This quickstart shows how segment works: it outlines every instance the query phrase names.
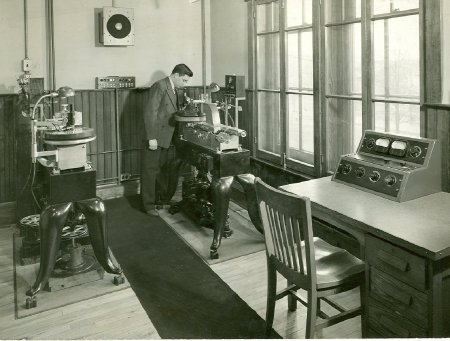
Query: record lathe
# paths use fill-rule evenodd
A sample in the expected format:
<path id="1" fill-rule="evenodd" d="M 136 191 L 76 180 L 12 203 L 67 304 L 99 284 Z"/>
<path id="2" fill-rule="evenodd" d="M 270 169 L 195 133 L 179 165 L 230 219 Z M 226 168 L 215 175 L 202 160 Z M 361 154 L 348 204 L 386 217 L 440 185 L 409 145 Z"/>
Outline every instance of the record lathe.
<path id="1" fill-rule="evenodd" d="M 365 131 L 356 153 L 341 156 L 337 169 L 332 178 L 333 181 L 344 183 L 350 186 L 361 189 L 394 201 L 403 202 L 441 191 L 441 155 L 439 141 L 425 138 L 414 138 L 374 131 Z"/>
<path id="2" fill-rule="evenodd" d="M 200 225 L 214 229 L 213 240 L 210 249 L 210 258 L 215 259 L 219 258 L 218 250 L 220 246 L 222 237 L 229 237 L 233 232 L 228 225 L 228 212 L 231 186 L 235 178 L 244 188 L 247 200 L 253 200 L 251 184 L 254 178 L 249 172 L 250 168 L 249 150 L 241 148 L 238 137 L 246 137 L 246 131 L 225 124 L 221 124 L 218 106 L 212 103 L 198 101 L 190 104 L 187 109 L 179 113 L 175 118 L 179 124 L 179 137 L 176 143 L 178 158 L 196 168 L 198 172 L 194 179 L 184 181 L 182 188 L 182 200 L 170 207 L 169 212 L 175 213 L 181 210 L 192 216 Z M 258 219 L 257 211 L 249 211 L 251 220 Z M 261 225 L 254 223 L 257 228 Z"/>
<path id="3" fill-rule="evenodd" d="M 96 272 L 102 268 L 107 272 L 118 275 L 113 279 L 116 286 L 125 282 L 121 269 L 112 259 L 107 242 L 105 206 L 100 198 L 96 197 L 96 173 L 87 160 L 86 144 L 96 138 L 93 129 L 82 127 L 81 117 L 77 117 L 72 105 L 63 104 L 60 112 L 56 113 L 49 119 L 42 112 L 38 118 L 37 109 L 41 100 L 48 97 L 57 97 L 62 98 L 74 96 L 74 91 L 68 87 L 62 87 L 58 91 L 43 95 L 35 104 L 31 116 L 31 156 L 34 172 L 38 174 L 38 186 L 32 186 L 32 193 L 37 205 L 42 208 L 39 217 L 39 233 L 28 234 L 26 240 L 30 245 L 30 239 L 39 246 L 40 265 L 36 280 L 27 293 L 26 308 L 37 307 L 36 295 L 42 288 L 49 288 L 49 281 L 52 277 L 67 278 L 71 276 L 78 276 L 77 283 L 83 283 L 87 273 Z M 88 233 L 93 255 L 87 255 L 84 246 L 80 245 L 80 239 L 86 237 Z M 70 241 L 60 250 L 61 239 Z M 40 187 L 40 195 L 36 196 L 33 190 Z M 66 282 L 62 287 L 67 287 Z M 36 164 L 40 166 L 38 171 Z"/>

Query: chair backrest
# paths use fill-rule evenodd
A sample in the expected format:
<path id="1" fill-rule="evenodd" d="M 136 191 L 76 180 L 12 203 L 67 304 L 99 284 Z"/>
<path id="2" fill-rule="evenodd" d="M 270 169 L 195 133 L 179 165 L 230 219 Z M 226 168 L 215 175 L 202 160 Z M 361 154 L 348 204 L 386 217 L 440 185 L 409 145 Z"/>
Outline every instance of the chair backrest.
<path id="1" fill-rule="evenodd" d="M 260 210 L 268 257 L 274 256 L 277 260 L 298 273 L 304 275 L 314 281 L 316 272 L 315 265 L 314 249 L 311 212 L 311 206 L 309 198 L 299 196 L 273 188 L 257 177 L 255 183 L 258 205 Z"/>

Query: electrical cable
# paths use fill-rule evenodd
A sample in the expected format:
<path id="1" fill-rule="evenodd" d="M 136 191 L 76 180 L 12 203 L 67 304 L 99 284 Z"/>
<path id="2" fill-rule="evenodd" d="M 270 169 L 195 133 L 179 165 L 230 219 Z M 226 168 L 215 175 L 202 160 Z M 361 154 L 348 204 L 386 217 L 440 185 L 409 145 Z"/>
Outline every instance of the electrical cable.
<path id="1" fill-rule="evenodd" d="M 235 123 L 230 113 L 228 113 L 228 116 L 232 123 L 233 128 L 235 125 Z"/>
<path id="2" fill-rule="evenodd" d="M 36 173 L 36 163 L 33 163 L 33 175 L 31 185 L 31 193 L 36 205 L 37 205 L 38 209 L 41 210 L 41 207 L 38 201 L 34 192 L 33 186 L 34 186 L 35 179 Z"/>
<path id="3" fill-rule="evenodd" d="M 24 185 L 19 193 L 18 197 L 20 197 L 23 193 L 30 180 L 30 179 L 32 172 L 33 167 L 31 165 L 30 167 L 26 181 Z"/>

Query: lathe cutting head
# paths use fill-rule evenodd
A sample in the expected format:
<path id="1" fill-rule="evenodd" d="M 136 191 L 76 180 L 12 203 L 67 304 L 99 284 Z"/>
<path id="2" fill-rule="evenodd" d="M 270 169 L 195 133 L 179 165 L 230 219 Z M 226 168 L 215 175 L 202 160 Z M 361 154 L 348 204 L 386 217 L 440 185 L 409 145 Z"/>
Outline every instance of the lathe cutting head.
<path id="1" fill-rule="evenodd" d="M 219 109 L 215 103 L 197 102 L 199 112 L 203 114 L 203 120 L 199 120 L 196 116 L 192 121 L 188 121 L 187 116 L 180 115 L 176 119 L 180 125 L 180 138 L 202 146 L 215 151 L 220 152 L 230 150 L 240 150 L 239 137 L 245 137 L 247 131 L 226 125 L 221 123 Z"/>

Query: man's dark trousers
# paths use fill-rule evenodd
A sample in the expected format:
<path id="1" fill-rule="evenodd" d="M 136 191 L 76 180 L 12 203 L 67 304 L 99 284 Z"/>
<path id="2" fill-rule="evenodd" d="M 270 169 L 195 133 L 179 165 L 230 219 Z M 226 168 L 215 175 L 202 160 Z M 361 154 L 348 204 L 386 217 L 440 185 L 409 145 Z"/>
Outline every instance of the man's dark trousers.
<path id="1" fill-rule="evenodd" d="M 154 209 L 156 204 L 164 203 L 168 203 L 173 196 L 177 188 L 180 162 L 176 158 L 176 151 L 174 145 L 167 148 L 158 147 L 156 150 L 148 150 L 148 141 L 144 141 L 141 159 L 141 188 L 140 190 L 144 212 L 153 209 Z"/>

